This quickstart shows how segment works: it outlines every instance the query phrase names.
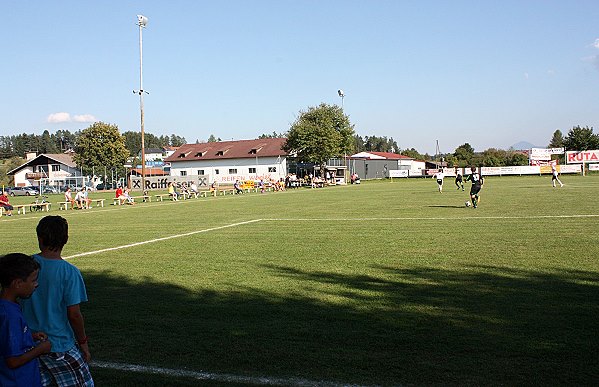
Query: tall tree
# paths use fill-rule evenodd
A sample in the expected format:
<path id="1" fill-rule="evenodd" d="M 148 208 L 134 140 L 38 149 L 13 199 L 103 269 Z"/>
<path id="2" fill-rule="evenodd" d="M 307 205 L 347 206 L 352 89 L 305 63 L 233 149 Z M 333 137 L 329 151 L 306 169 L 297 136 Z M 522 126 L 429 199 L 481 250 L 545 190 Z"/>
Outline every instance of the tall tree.
<path id="1" fill-rule="evenodd" d="M 400 154 L 405 156 L 410 157 L 417 160 L 425 160 L 425 156 L 424 156 L 418 152 L 415 148 L 410 148 L 412 149 L 406 149 L 400 152 Z"/>
<path id="2" fill-rule="evenodd" d="M 272 134 L 263 134 L 258 137 L 258 139 L 275 138 L 281 138 L 285 137 L 285 134 L 283 132 L 279 133 L 278 133 L 275 131 L 273 131 Z"/>
<path id="3" fill-rule="evenodd" d="M 97 122 L 82 131 L 77 140 L 74 158 L 75 163 L 87 173 L 91 171 L 93 167 L 105 167 L 118 169 L 122 168 L 125 162 L 129 156 L 129 152 L 125 146 L 125 139 L 121 135 L 117 126 L 101 122 Z"/>
<path id="4" fill-rule="evenodd" d="M 348 117 L 339 106 L 322 103 L 317 107 L 309 107 L 307 111 L 300 111 L 299 116 L 289 129 L 287 136 L 287 140 L 283 147 L 286 151 L 297 155 L 298 159 L 305 162 L 311 162 L 320 165 L 321 176 L 324 176 L 326 163 L 331 158 L 344 155 L 352 151 L 354 142 L 354 131 Z"/>
<path id="5" fill-rule="evenodd" d="M 575 151 L 592 150 L 599 149 L 599 135 L 593 133 L 593 128 L 576 126 L 571 129 L 563 140 L 563 144 L 566 149 L 571 151 Z"/>
<path id="6" fill-rule="evenodd" d="M 207 142 L 218 142 L 222 140 L 220 138 L 216 138 L 213 134 L 211 134 L 208 139 Z"/>
<path id="7" fill-rule="evenodd" d="M 553 133 L 553 134 L 552 138 L 548 146 L 548 147 L 553 148 L 560 148 L 564 146 L 563 144 L 564 140 L 562 132 L 558 129 Z"/>
<path id="8" fill-rule="evenodd" d="M 364 151 L 365 151 L 365 145 L 364 141 L 362 137 L 356 134 L 355 136 L 354 134 L 354 148 L 353 152 L 358 153 Z"/>
<path id="9" fill-rule="evenodd" d="M 172 134 L 170 138 L 170 144 L 172 146 L 178 147 L 186 143 L 186 139 L 183 137 L 177 136 L 179 135 Z M 165 144 L 162 146 L 166 146 L 169 145 L 169 144 Z"/>
<path id="10" fill-rule="evenodd" d="M 455 149 L 454 154 L 455 157 L 457 158 L 460 165 L 463 163 L 467 165 L 471 164 L 474 157 L 474 148 L 468 143 L 464 143 L 466 144 L 461 145 Z"/>

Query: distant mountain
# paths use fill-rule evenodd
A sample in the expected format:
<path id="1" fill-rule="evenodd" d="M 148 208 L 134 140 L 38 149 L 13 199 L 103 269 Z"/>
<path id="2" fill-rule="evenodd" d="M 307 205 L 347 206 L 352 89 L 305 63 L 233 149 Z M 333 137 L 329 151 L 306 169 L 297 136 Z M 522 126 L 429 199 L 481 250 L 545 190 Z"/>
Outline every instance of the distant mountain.
<path id="1" fill-rule="evenodd" d="M 528 150 L 532 148 L 545 148 L 544 146 L 542 147 L 534 145 L 531 143 L 525 141 L 521 141 L 517 143 L 510 146 L 515 150 Z"/>

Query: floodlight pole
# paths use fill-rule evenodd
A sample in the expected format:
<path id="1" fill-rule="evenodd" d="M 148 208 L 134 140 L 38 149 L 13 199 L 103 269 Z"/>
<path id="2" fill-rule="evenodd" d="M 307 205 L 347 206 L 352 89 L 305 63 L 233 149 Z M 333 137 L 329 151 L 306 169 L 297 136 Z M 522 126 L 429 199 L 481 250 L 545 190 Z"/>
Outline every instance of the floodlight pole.
<path id="1" fill-rule="evenodd" d="M 342 101 L 342 109 L 343 111 L 344 103 L 344 94 L 343 90 L 339 89 L 338 92 L 339 97 L 341 97 Z"/>
<path id="2" fill-rule="evenodd" d="M 137 15 L 138 20 L 139 32 L 139 41 L 140 63 L 140 88 L 138 93 L 140 97 L 140 115 L 141 137 L 141 153 L 142 175 L 141 179 L 142 181 L 142 192 L 145 188 L 145 150 L 144 115 L 144 101 L 143 78 L 143 56 L 142 33 L 142 29 L 146 27 L 148 19 L 142 15 Z"/>

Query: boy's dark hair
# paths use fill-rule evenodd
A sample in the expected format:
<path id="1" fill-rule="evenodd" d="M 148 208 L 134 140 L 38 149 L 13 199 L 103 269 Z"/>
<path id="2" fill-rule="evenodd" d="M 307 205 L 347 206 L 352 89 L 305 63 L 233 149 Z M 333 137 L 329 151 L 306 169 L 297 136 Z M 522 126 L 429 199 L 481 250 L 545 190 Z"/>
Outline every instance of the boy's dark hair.
<path id="1" fill-rule="evenodd" d="M 15 279 L 26 280 L 29 275 L 40 268 L 39 264 L 33 257 L 20 253 L 11 253 L 4 256 L 0 257 L 0 285 L 4 288 L 8 288 Z"/>
<path id="2" fill-rule="evenodd" d="M 46 216 L 40 220 L 36 228 L 37 235 L 42 245 L 52 250 L 60 250 L 68 242 L 68 223 L 66 219 L 60 216 Z"/>

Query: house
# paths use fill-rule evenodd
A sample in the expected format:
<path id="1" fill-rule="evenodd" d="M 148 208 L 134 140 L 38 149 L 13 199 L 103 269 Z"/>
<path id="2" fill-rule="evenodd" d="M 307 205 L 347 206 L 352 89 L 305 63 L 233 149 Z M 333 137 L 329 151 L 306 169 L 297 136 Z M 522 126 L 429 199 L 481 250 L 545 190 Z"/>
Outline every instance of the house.
<path id="1" fill-rule="evenodd" d="M 29 152 L 26 156 L 26 162 L 20 166 L 12 170 L 7 172 L 7 175 L 13 175 L 15 186 L 35 186 L 46 185 L 59 186 L 72 185 L 81 186 L 84 178 L 73 160 L 72 154 L 42 154 L 38 155 Z"/>
<path id="2" fill-rule="evenodd" d="M 213 142 L 194 144 L 185 144 L 181 146 L 170 156 L 164 160 L 171 165 L 170 176 L 205 176 L 209 182 L 226 183 L 233 183 L 237 180 L 277 180 L 285 177 L 287 173 L 287 163 L 288 153 L 281 148 L 286 141 L 286 138 L 269 138 L 263 139 Z"/>
<path id="3" fill-rule="evenodd" d="M 164 158 L 168 158 L 169 157 L 174 153 L 176 152 L 179 147 L 171 146 L 164 146 L 163 149 Z"/>
<path id="4" fill-rule="evenodd" d="M 416 160 L 410 157 L 394 153 L 386 152 L 370 152 L 364 151 L 350 156 L 350 171 L 358 174 L 362 179 L 382 178 L 389 177 L 389 170 L 407 170 L 410 176 L 422 176 L 422 172 L 425 168 L 425 161 Z"/>
<path id="5" fill-rule="evenodd" d="M 161 161 L 165 158 L 165 154 L 162 148 L 148 148 L 144 150 L 145 152 L 145 160 L 146 162 L 157 161 Z M 140 150 L 139 157 L 141 157 L 141 152 Z"/>

